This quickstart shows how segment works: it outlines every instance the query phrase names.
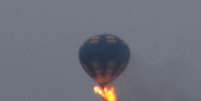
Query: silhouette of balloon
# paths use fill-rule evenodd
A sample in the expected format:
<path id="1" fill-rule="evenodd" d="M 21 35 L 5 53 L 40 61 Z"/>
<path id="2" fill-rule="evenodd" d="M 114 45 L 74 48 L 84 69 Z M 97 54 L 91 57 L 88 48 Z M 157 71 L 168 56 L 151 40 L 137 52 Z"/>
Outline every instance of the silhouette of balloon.
<path id="1" fill-rule="evenodd" d="M 102 34 L 100 35 L 96 35 L 89 38 L 80 48 L 79 52 L 79 56 L 80 62 L 83 68 L 91 78 L 92 78 L 98 83 L 101 85 L 107 84 L 111 82 L 117 78 L 125 69 L 128 63 L 130 55 L 128 46 L 127 45 L 123 40 L 116 36 L 111 34 Z"/>

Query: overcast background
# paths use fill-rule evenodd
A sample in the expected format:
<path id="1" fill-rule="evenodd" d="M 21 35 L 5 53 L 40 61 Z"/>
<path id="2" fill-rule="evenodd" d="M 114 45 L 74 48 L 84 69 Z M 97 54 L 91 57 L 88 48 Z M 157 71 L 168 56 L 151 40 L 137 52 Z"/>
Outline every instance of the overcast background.
<path id="1" fill-rule="evenodd" d="M 91 35 L 104 32 L 113 33 L 123 38 L 130 46 L 132 55 L 130 63 L 127 69 L 119 79 L 115 82 L 118 88 L 119 101 L 200 101 L 201 99 L 201 38 L 201 0 L 0 0 L 0 100 L 3 101 L 100 101 L 100 99 L 93 94 L 91 90 L 94 83 L 82 69 L 78 60 L 78 50 L 83 41 Z"/>

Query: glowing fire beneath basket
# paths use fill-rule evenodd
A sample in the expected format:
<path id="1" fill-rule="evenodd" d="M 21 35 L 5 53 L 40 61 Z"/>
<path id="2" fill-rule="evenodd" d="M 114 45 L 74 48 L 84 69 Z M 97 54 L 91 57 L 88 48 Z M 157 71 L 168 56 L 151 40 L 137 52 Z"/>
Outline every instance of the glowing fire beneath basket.
<path id="1" fill-rule="evenodd" d="M 106 86 L 94 86 L 94 88 L 93 88 L 96 95 L 100 96 L 104 101 L 117 101 L 117 96 L 116 87 L 113 85 L 108 85 Z"/>

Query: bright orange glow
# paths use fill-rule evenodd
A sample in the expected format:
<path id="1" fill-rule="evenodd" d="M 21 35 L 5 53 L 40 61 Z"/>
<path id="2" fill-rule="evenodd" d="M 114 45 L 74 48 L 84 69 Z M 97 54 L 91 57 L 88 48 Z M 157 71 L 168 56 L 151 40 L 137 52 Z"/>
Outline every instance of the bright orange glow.
<path id="1" fill-rule="evenodd" d="M 116 89 L 114 85 L 111 85 L 107 86 L 102 86 L 104 87 L 98 86 L 94 86 L 94 90 L 95 94 L 97 94 L 98 95 L 106 101 L 117 101 L 117 96 Z"/>

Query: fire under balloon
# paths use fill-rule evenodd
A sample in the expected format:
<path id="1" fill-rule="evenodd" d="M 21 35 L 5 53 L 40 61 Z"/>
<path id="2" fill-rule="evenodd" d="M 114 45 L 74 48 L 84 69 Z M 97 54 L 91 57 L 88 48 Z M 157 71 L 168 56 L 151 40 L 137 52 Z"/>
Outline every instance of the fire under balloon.
<path id="1" fill-rule="evenodd" d="M 96 35 L 89 38 L 80 48 L 79 52 L 79 56 L 80 62 L 83 68 L 90 77 L 96 81 L 98 85 L 94 86 L 94 90 L 95 94 L 99 95 L 104 101 L 117 101 L 117 94 L 115 86 L 112 83 L 125 69 L 128 63 L 130 56 L 130 54 L 129 49 L 127 45 L 123 40 L 116 36 L 111 34 L 99 34 L 101 35 Z"/>
<path id="2" fill-rule="evenodd" d="M 116 89 L 114 85 L 109 85 L 111 86 L 106 85 L 108 86 L 102 86 L 104 87 L 98 86 L 94 86 L 94 90 L 95 94 L 99 95 L 104 101 L 117 101 L 117 94 Z"/>

